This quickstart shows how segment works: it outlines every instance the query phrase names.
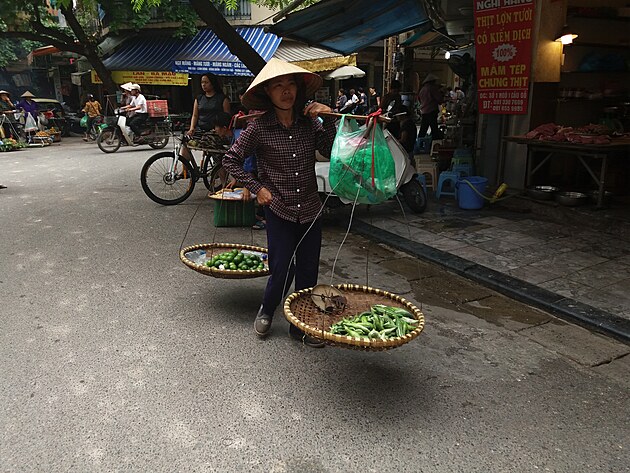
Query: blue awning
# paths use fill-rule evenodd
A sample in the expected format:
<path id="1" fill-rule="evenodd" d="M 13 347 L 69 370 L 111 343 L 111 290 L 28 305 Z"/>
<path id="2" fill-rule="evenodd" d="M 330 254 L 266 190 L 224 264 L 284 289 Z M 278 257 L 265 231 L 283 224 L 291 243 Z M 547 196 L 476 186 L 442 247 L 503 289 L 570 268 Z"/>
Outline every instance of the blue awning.
<path id="1" fill-rule="evenodd" d="M 156 37 L 144 38 L 138 37 L 129 39 L 112 55 L 108 58 L 104 60 L 104 64 L 109 70 L 126 71 L 130 70 L 137 71 L 172 71 L 173 61 L 175 57 L 191 39 L 178 39 L 168 36 L 154 36 Z"/>
<path id="2" fill-rule="evenodd" d="M 356 52 L 379 40 L 410 30 L 424 24 L 431 24 L 420 0 L 322 0 L 321 2 L 291 14 L 284 20 L 271 27 L 270 31 L 282 37 L 288 37 L 308 44 L 317 46 L 346 55 Z"/>
<path id="3" fill-rule="evenodd" d="M 228 48 L 215 34 L 212 30 L 204 29 L 199 32 L 176 56 L 172 70 L 176 72 L 186 72 L 194 74 L 209 72 L 226 76 L 254 76 L 247 67 L 234 55 L 230 52 Z M 258 53 L 265 61 L 269 61 L 280 44 L 281 39 L 274 34 L 264 32 L 263 27 L 241 27 L 235 29 Z"/>
<path id="4" fill-rule="evenodd" d="M 110 70 L 157 71 L 165 71 L 198 74 L 206 72 L 212 72 L 218 75 L 229 76 L 254 76 L 239 59 L 231 53 L 225 44 L 209 29 L 202 29 L 192 38 L 184 39 L 162 36 L 145 38 L 139 37 L 129 39 L 111 56 L 104 61 L 105 66 Z M 280 43 L 281 39 L 274 34 L 265 32 L 262 27 L 242 27 L 235 30 L 267 61 L 272 57 Z"/>

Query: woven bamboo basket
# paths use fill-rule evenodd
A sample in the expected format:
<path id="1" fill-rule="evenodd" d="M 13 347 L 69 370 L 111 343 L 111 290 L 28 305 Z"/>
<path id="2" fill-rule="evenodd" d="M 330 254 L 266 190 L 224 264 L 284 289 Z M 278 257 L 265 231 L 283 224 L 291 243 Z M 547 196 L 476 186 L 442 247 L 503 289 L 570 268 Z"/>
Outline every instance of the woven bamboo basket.
<path id="1" fill-rule="evenodd" d="M 180 251 L 180 258 L 183 263 L 190 268 L 202 274 L 218 278 L 229 279 L 246 279 L 266 276 L 270 273 L 266 260 L 265 263 L 265 269 L 261 270 L 223 270 L 201 264 L 193 260 L 187 255 L 192 252 L 200 250 L 205 251 L 208 259 L 215 255 L 234 249 L 243 250 L 248 250 L 267 254 L 267 249 L 262 247 L 229 243 L 210 243 L 206 244 L 199 244 L 186 247 Z"/>
<path id="2" fill-rule="evenodd" d="M 306 333 L 322 340 L 331 345 L 352 349 L 372 351 L 382 351 L 398 347 L 416 338 L 422 331 L 424 327 L 424 315 L 417 307 L 405 299 L 397 295 L 386 291 L 365 286 L 346 284 L 335 285 L 347 299 L 345 307 L 342 311 L 332 314 L 327 314 L 319 310 L 311 298 L 312 288 L 299 291 L 288 296 L 284 304 L 284 314 L 288 321 Z M 376 304 L 381 304 L 405 309 L 415 318 L 419 321 L 417 328 L 402 337 L 397 337 L 384 340 L 352 337 L 334 334 L 329 331 L 331 325 L 346 317 L 351 317 L 364 311 L 369 311 L 371 306 Z"/>

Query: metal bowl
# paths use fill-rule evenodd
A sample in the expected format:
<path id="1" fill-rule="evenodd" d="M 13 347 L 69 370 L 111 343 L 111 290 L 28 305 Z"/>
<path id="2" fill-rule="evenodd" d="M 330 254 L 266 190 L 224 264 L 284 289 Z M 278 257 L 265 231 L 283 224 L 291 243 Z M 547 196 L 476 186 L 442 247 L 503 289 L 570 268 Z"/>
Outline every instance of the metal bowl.
<path id="1" fill-rule="evenodd" d="M 531 186 L 526 189 L 527 195 L 532 198 L 538 200 L 552 200 L 554 196 L 559 190 L 558 188 L 550 186 Z"/>
<path id="2" fill-rule="evenodd" d="M 589 198 L 587 194 L 576 192 L 561 192 L 556 194 L 555 198 L 557 202 L 563 205 L 568 206 L 576 206 L 586 204 Z"/>

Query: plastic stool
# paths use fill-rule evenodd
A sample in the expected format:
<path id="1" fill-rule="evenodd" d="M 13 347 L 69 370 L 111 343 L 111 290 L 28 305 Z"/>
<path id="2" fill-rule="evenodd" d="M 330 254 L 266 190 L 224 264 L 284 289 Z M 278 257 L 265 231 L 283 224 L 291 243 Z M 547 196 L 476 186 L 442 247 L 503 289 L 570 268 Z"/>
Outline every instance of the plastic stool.
<path id="1" fill-rule="evenodd" d="M 436 196 L 438 199 L 443 195 L 451 195 L 456 197 L 456 190 L 455 183 L 459 180 L 460 176 L 459 172 L 448 171 L 444 171 L 440 173 L 438 182 L 437 187 L 435 190 Z M 444 185 L 450 182 L 451 183 L 452 191 L 447 191 L 443 190 Z"/>
<path id="2" fill-rule="evenodd" d="M 473 169 L 473 165 L 471 164 L 453 164 L 450 170 L 453 172 L 457 172 L 461 176 L 470 176 L 474 175 Z"/>
<path id="3" fill-rule="evenodd" d="M 438 163 L 434 162 L 419 162 L 417 165 L 417 173 L 425 176 L 425 183 L 426 187 L 430 187 L 434 192 L 437 188 L 438 174 Z M 430 181 L 427 181 L 426 176 L 430 177 Z"/>
<path id="4" fill-rule="evenodd" d="M 472 157 L 453 157 L 451 160 L 451 166 L 460 165 L 473 165 L 473 161 Z"/>
<path id="5" fill-rule="evenodd" d="M 437 153 L 436 147 L 439 149 L 443 144 L 443 140 L 433 140 L 431 144 L 430 153 L 428 153 L 432 156 Z"/>

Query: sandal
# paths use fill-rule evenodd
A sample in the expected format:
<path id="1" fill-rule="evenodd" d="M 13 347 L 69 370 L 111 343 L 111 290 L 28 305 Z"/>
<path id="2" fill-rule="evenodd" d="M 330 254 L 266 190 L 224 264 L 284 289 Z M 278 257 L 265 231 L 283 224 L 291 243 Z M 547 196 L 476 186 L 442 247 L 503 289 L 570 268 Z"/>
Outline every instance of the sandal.
<path id="1" fill-rule="evenodd" d="M 266 228 L 265 222 L 258 220 L 252 227 L 252 229 L 258 230 L 262 230 Z"/>

